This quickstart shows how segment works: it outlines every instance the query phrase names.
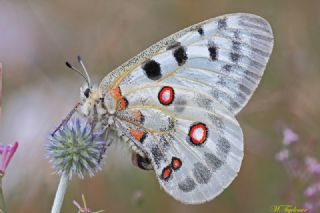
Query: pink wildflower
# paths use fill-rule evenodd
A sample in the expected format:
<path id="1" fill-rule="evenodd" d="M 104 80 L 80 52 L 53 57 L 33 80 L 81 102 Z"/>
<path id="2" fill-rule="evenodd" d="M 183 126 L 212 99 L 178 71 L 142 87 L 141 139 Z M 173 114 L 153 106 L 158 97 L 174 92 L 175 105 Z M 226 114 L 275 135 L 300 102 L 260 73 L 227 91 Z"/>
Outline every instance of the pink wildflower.
<path id="1" fill-rule="evenodd" d="M 315 158 L 311 157 L 307 157 L 305 160 L 305 163 L 307 167 L 307 169 L 310 173 L 315 174 L 320 174 L 320 164 Z"/>
<path id="2" fill-rule="evenodd" d="M 307 202 L 302 206 L 308 210 L 308 212 L 314 210 L 314 208 L 315 208 L 313 204 L 309 202 Z"/>
<path id="3" fill-rule="evenodd" d="M 275 160 L 282 161 L 287 160 L 289 157 L 289 151 L 288 149 L 284 149 L 282 150 L 276 154 L 275 158 L 277 159 Z"/>
<path id="4" fill-rule="evenodd" d="M 305 188 L 304 194 L 305 196 L 310 197 L 311 197 L 318 194 L 319 191 L 320 193 L 320 183 L 316 183 L 310 186 L 306 189 Z"/>
<path id="5" fill-rule="evenodd" d="M 1 160 L 0 165 L 0 176 L 3 176 L 5 172 L 5 171 L 9 164 L 11 159 L 16 151 L 18 147 L 18 142 L 16 142 L 12 145 L 13 144 L 1 145 L 0 146 L 0 156 Z"/>
<path id="6" fill-rule="evenodd" d="M 285 145 L 289 145 L 297 141 L 298 141 L 299 137 L 298 135 L 289 128 L 285 128 L 283 132 L 283 144 Z"/>

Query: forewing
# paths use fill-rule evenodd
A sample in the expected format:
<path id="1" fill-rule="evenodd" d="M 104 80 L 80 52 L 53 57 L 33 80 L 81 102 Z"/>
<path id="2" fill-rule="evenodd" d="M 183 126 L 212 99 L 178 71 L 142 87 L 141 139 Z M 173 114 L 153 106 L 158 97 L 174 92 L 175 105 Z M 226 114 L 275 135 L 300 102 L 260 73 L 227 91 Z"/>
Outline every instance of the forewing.
<path id="1" fill-rule="evenodd" d="M 226 15 L 205 21 L 185 29 L 162 40 L 136 56 L 108 75 L 102 82 L 100 86 L 102 92 L 107 92 L 118 87 L 124 93 L 136 90 L 153 84 L 164 83 L 173 84 L 196 90 L 200 90 L 207 95 L 215 99 L 233 114 L 237 114 L 246 104 L 259 83 L 272 50 L 273 46 L 273 36 L 271 28 L 268 22 L 257 15 L 239 13 Z"/>
<path id="2" fill-rule="evenodd" d="M 236 176 L 240 168 L 243 156 L 243 138 L 241 129 L 237 121 L 231 113 L 211 97 L 199 92 L 187 90 L 179 87 L 173 87 L 166 85 L 147 87 L 142 91 L 128 94 L 124 94 L 129 104 L 127 108 L 117 113 L 116 122 L 117 128 L 121 130 L 139 146 L 145 152 L 151 160 L 156 174 L 162 187 L 171 195 L 176 199 L 182 202 L 192 204 L 202 203 L 211 200 L 223 191 L 232 181 Z M 172 97 L 171 103 L 166 102 Z M 167 89 L 170 93 L 165 93 Z"/>

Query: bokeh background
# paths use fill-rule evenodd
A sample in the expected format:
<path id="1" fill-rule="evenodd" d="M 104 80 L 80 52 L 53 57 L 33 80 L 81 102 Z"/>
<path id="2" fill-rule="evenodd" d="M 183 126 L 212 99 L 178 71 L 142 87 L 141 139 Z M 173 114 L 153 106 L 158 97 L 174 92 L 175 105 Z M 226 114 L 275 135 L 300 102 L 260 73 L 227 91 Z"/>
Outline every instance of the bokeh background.
<path id="1" fill-rule="evenodd" d="M 261 83 L 247 107 L 237 116 L 245 134 L 245 156 L 239 175 L 231 185 L 213 201 L 202 205 L 194 206 L 183 205 L 172 198 L 161 189 L 153 172 L 139 170 L 131 164 L 131 156 L 126 145 L 114 144 L 107 152 L 107 158 L 102 171 L 92 178 L 81 180 L 74 178 L 67 192 L 63 206 L 62 212 L 77 212 L 71 200 L 81 201 L 81 192 L 85 195 L 89 206 L 95 210 L 104 209 L 106 213 L 181 212 L 187 213 L 224 212 L 269 212 L 272 205 L 291 204 L 301 209 L 305 203 L 304 188 L 308 185 L 309 177 L 304 182 L 290 174 L 280 161 L 275 160 L 275 156 L 283 147 L 283 129 L 290 128 L 299 135 L 299 147 L 314 147 L 301 155 L 320 156 L 318 146 L 320 135 L 320 71 L 320 1 L 314 0 L 304 1 L 282 0 L 224 0 L 173 0 L 120 0 L 116 1 L 96 0 L 45 1 L 39 0 L 0 0 L 0 60 L 3 64 L 3 113 L 1 122 L 0 143 L 20 142 L 20 146 L 9 167 L 3 181 L 6 198 L 10 212 L 18 213 L 27 212 L 38 213 L 49 212 L 59 179 L 46 159 L 44 147 L 48 135 L 64 117 L 79 99 L 79 88 L 83 82 L 80 76 L 67 69 L 63 63 L 67 60 L 75 64 L 77 54 L 82 56 L 94 81 L 98 83 L 109 72 L 150 45 L 166 36 L 192 24 L 226 13 L 247 12 L 259 15 L 267 19 L 273 28 L 275 39 L 274 50 Z"/>

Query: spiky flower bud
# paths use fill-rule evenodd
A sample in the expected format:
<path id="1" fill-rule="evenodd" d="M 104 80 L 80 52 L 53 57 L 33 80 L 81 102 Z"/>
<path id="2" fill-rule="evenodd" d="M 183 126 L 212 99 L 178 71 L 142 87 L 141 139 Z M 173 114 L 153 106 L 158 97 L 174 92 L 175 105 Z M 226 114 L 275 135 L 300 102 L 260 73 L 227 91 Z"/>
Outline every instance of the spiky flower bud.
<path id="1" fill-rule="evenodd" d="M 85 122 L 79 119 L 75 119 L 70 122 L 64 126 L 52 135 L 49 136 L 49 141 L 46 147 L 47 151 L 47 155 L 54 168 L 60 175 L 64 173 L 71 179 L 73 174 L 78 175 L 79 178 L 83 179 L 85 173 L 90 174 L 88 175 L 93 176 L 95 172 L 101 169 L 101 161 L 106 150 L 106 145 L 105 136 L 103 132 L 96 132 L 88 122 Z"/>

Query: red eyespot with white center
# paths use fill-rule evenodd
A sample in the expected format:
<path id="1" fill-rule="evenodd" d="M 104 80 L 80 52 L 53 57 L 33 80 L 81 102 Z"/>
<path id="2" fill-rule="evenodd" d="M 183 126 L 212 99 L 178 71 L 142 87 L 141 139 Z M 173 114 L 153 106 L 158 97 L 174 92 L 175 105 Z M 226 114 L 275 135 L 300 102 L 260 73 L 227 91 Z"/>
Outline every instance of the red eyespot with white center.
<path id="1" fill-rule="evenodd" d="M 191 126 L 189 132 L 189 138 L 191 142 L 195 145 L 200 145 L 204 143 L 206 141 L 208 133 L 208 130 L 205 124 L 201 123 L 198 123 Z"/>
<path id="2" fill-rule="evenodd" d="M 173 102 L 174 98 L 174 91 L 172 87 L 167 86 L 163 87 L 159 92 L 158 95 L 159 102 L 164 105 L 169 105 Z"/>

